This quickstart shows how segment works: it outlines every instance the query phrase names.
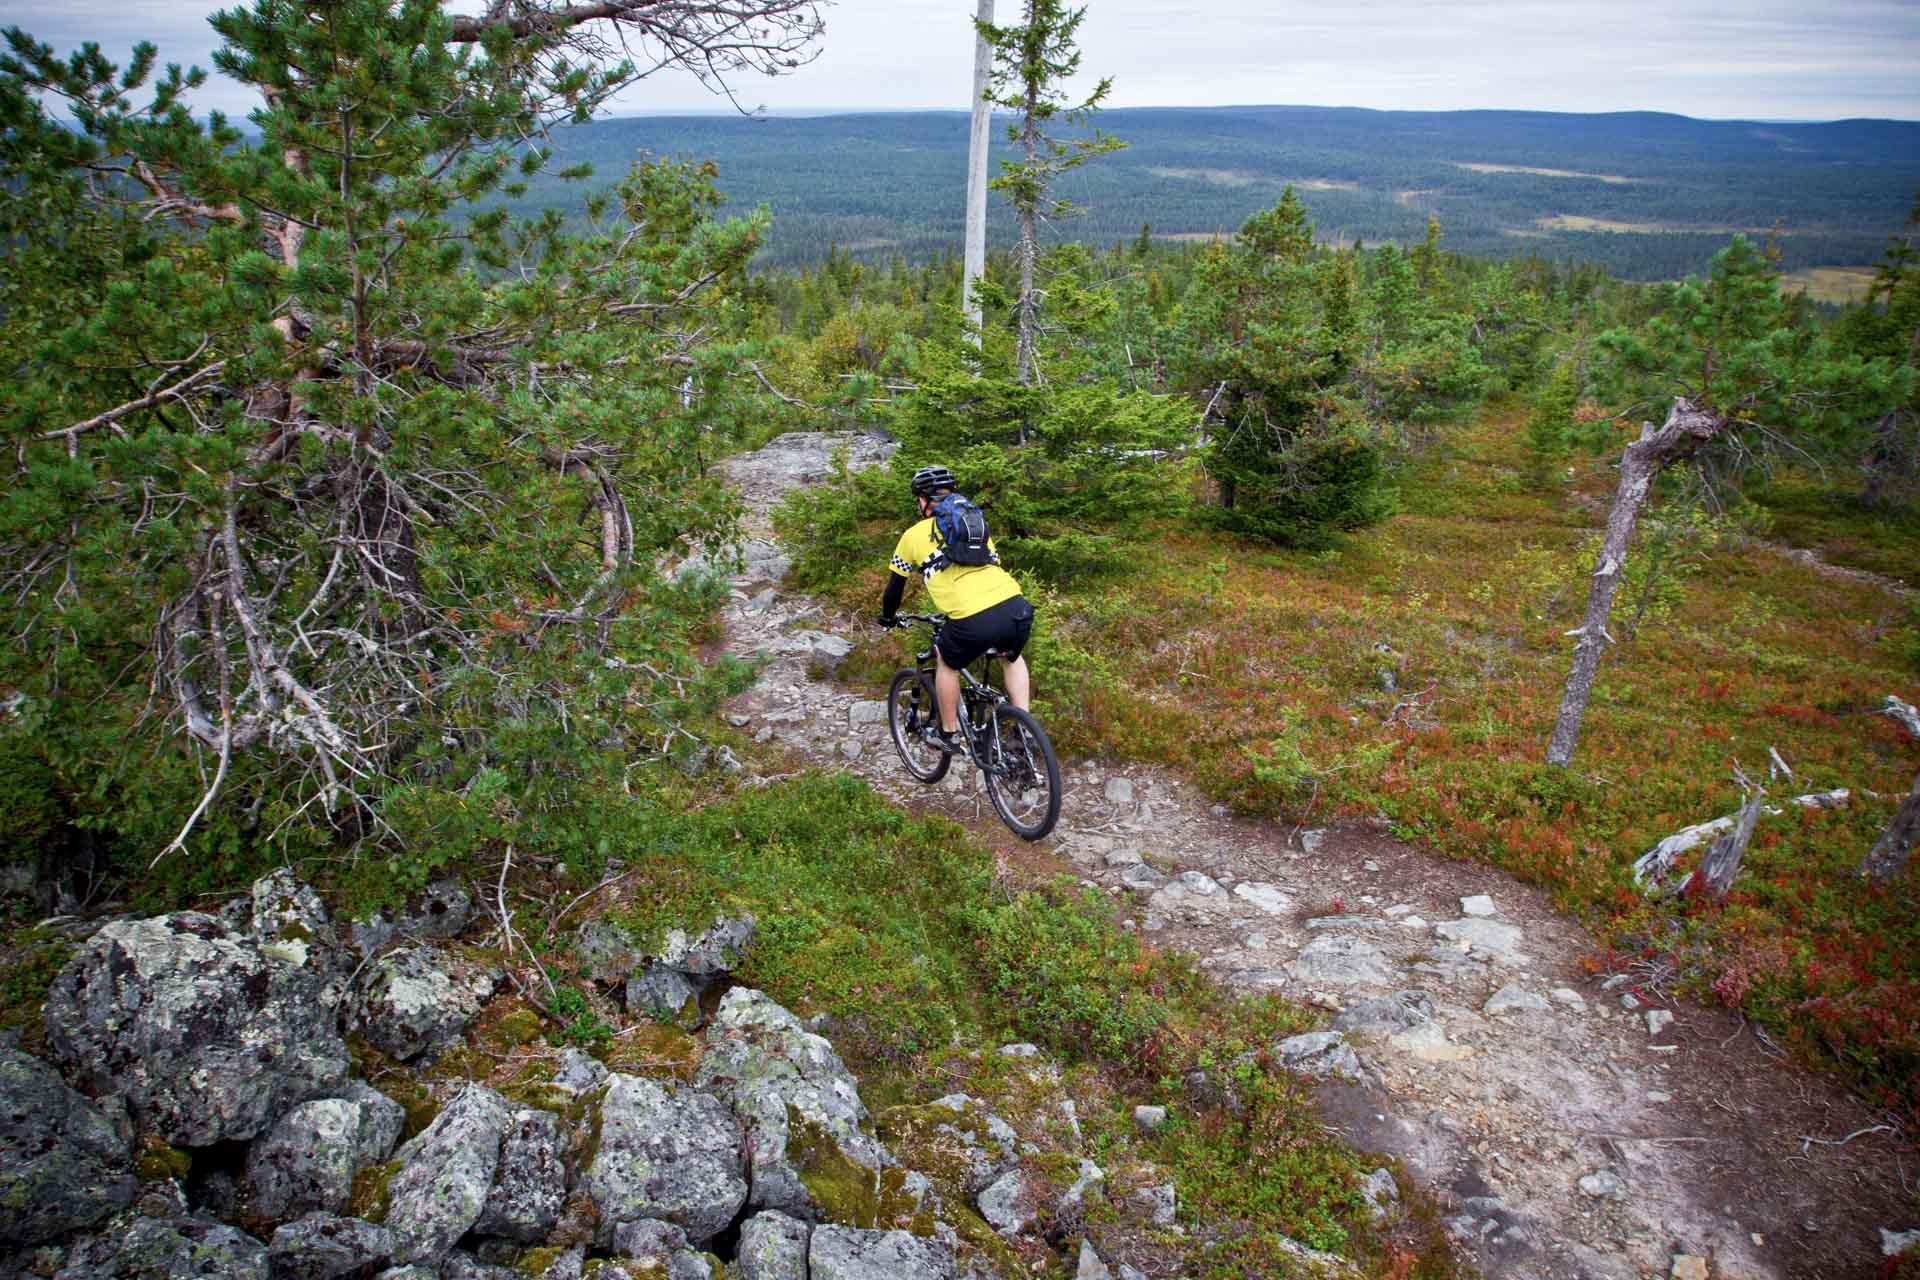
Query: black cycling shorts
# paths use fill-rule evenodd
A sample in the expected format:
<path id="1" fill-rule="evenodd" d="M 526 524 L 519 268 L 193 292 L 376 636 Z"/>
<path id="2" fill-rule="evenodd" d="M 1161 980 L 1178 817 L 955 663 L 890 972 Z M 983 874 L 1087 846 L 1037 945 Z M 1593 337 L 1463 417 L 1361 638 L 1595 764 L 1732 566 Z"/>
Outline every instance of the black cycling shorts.
<path id="1" fill-rule="evenodd" d="M 942 626 L 935 638 L 935 643 L 945 664 L 956 669 L 967 666 L 993 648 L 1008 660 L 1019 657 L 1030 635 L 1033 618 L 1033 607 L 1023 596 L 1016 596 L 979 612 L 960 619 L 951 619 Z"/>

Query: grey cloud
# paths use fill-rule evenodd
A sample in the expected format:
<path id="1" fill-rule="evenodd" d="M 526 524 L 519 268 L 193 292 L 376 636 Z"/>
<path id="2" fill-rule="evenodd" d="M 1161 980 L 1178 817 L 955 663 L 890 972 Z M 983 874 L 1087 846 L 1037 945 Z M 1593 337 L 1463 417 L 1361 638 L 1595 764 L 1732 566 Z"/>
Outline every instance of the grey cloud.
<path id="1" fill-rule="evenodd" d="M 1895 0 L 1754 0 L 1739 4 L 1717 0 L 1382 0 L 1336 15 L 1320 0 L 1173 0 L 1090 0 L 1081 38 L 1088 77 L 1114 77 L 1113 105 L 1198 105 L 1256 102 L 1315 103 L 1425 109 L 1504 107 L 1575 111 L 1649 109 L 1719 117 L 1796 115 L 1818 117 L 1874 114 L 1920 119 L 1920 6 Z M 825 10 L 829 29 L 820 59 L 792 76 L 738 85 L 746 101 L 776 109 L 965 107 L 972 59 L 969 25 L 974 0 L 840 0 Z M 204 17 L 219 5 L 202 0 L 0 0 L 0 23 L 18 23 L 63 49 L 92 38 L 118 58 L 138 38 L 154 38 L 164 59 L 207 64 L 215 41 Z M 663 74 L 630 89 L 617 104 L 623 111 L 709 109 L 722 104 L 688 81 Z M 210 84 L 201 104 L 243 111 L 253 99 L 240 85 Z M 1003 23 L 1018 14 L 1019 0 L 998 0 Z"/>

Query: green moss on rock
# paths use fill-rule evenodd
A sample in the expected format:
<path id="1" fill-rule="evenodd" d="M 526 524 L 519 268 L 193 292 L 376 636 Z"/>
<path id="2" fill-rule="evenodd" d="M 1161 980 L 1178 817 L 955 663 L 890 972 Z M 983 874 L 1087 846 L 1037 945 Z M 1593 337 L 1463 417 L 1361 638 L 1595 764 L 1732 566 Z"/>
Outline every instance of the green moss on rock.
<path id="1" fill-rule="evenodd" d="M 145 1183 L 186 1178 L 192 1168 L 192 1156 L 186 1151 L 168 1144 L 159 1135 L 150 1133 L 142 1137 L 135 1154 L 134 1171 L 137 1178 Z"/>
<path id="2" fill-rule="evenodd" d="M 354 1174 L 349 1201 L 349 1215 L 376 1223 L 383 1222 L 390 1211 L 389 1184 L 401 1167 L 399 1161 L 388 1161 L 380 1164 L 363 1167 Z"/>

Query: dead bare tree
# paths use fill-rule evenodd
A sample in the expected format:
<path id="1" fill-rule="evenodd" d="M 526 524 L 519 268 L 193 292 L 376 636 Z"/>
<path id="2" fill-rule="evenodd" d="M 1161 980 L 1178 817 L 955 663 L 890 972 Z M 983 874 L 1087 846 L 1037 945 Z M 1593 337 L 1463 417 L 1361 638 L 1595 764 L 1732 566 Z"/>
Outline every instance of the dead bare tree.
<path id="1" fill-rule="evenodd" d="M 1920 775 L 1917 775 L 1911 789 L 1859 865 L 1858 875 L 1881 882 L 1890 881 L 1904 872 L 1916 842 L 1920 840 Z M 1920 710 L 1893 695 L 1888 695 L 1883 712 L 1901 724 L 1910 735 L 1920 740 Z"/>
<path id="2" fill-rule="evenodd" d="M 1664 424 L 1656 428 L 1652 422 L 1644 422 L 1640 436 L 1623 450 L 1618 481 L 1581 625 L 1567 634 L 1577 639 L 1546 758 L 1550 765 L 1566 766 L 1572 757 L 1599 662 L 1612 638 L 1606 627 L 1617 592 L 1637 521 L 1654 479 L 1668 466 L 1690 456 L 1725 425 L 1722 416 L 1702 409 L 1683 397 L 1675 397 Z"/>

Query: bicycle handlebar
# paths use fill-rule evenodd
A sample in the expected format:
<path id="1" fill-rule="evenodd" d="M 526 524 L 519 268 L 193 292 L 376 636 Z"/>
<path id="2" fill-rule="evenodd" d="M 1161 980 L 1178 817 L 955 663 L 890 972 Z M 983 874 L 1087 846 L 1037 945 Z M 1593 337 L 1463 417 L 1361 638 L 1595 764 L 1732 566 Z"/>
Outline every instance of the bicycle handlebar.
<path id="1" fill-rule="evenodd" d="M 942 625 L 948 620 L 944 615 L 932 614 L 903 614 L 896 614 L 894 620 L 897 626 L 902 627 L 912 624 L 924 624 L 934 627 Z"/>

